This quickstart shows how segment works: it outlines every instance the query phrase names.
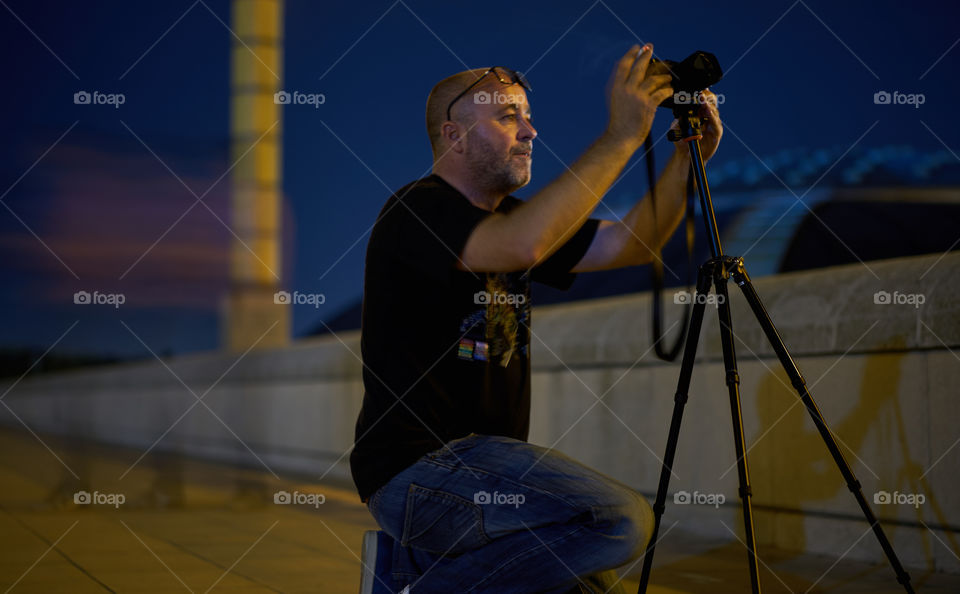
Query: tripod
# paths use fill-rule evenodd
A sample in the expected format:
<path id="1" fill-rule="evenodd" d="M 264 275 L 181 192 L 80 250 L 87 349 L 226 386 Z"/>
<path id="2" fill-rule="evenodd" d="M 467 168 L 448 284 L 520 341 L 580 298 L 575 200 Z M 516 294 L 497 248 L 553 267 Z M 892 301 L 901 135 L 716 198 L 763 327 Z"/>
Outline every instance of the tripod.
<path id="1" fill-rule="evenodd" d="M 686 141 L 690 147 L 693 171 L 698 189 L 712 257 L 700 267 L 669 433 L 654 506 L 655 522 L 650 544 L 644 559 L 638 594 L 646 592 L 674 459 L 684 407 L 686 403 L 708 294 L 712 283 L 716 289 L 722 350 L 732 417 L 739 483 L 752 592 L 757 594 L 761 591 L 751 501 L 751 490 L 746 455 L 736 358 L 727 283 L 731 277 L 740 288 L 793 386 L 799 395 L 837 466 L 871 527 L 896 574 L 897 580 L 909 594 L 913 592 L 909 576 L 900 563 L 882 528 L 863 495 L 861 486 L 844 457 L 806 386 L 805 382 L 765 309 L 746 272 L 742 258 L 733 258 L 723 254 L 699 143 L 701 137 L 701 119 L 696 113 L 696 105 L 678 105 L 673 108 L 680 127 L 667 133 L 670 141 Z"/>

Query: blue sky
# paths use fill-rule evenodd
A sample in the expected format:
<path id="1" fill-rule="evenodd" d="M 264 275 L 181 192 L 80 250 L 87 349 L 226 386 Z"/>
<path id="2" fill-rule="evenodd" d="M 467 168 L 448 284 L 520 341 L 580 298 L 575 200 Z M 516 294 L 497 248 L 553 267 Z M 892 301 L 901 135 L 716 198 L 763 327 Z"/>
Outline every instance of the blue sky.
<path id="1" fill-rule="evenodd" d="M 506 65 L 526 72 L 534 90 L 530 97 L 539 136 L 532 183 L 517 194 L 527 198 L 561 172 L 602 131 L 607 115 L 603 90 L 616 59 L 633 43 L 652 41 L 659 57 L 679 60 L 698 48 L 716 53 L 727 74 L 713 90 L 724 95 L 725 138 L 711 166 L 753 159 L 762 164 L 783 148 L 867 147 L 903 144 L 921 151 L 959 150 L 955 103 L 960 46 L 946 3 L 789 1 L 654 3 L 650 2 L 286 2 L 284 89 L 325 95 L 322 107 L 289 106 L 284 109 L 285 287 L 327 296 L 322 309 L 296 308 L 293 329 L 300 334 L 352 303 L 360 296 L 367 231 L 390 191 L 430 171 L 430 154 L 423 123 L 425 97 L 436 80 L 466 68 Z M 226 283 L 226 254 L 230 233 L 217 219 L 228 220 L 228 183 L 212 184 L 229 168 L 229 4 L 225 0 L 63 3 L 46 0 L 5 0 L 0 9 L 0 48 L 8 58 L 3 106 L 5 143 L 0 143 L 0 261 L 6 281 L 0 294 L 5 332 L 0 347 L 27 346 L 44 350 L 62 336 L 58 351 L 132 355 L 146 352 L 124 323 L 158 353 L 216 347 L 218 306 Z M 125 291 L 131 297 L 122 308 L 77 309 L 71 301 L 75 290 Z M 632 169 L 605 200 L 622 204 L 645 192 L 644 167 Z M 126 102 L 119 107 L 73 105 L 72 94 L 80 90 L 125 94 Z M 921 107 L 874 104 L 874 93 L 884 91 L 925 95 Z M 671 119 L 663 112 L 652 132 L 659 139 Z M 176 221 L 212 185 L 204 203 Z M 661 164 L 671 150 L 664 141 L 656 153 Z"/>

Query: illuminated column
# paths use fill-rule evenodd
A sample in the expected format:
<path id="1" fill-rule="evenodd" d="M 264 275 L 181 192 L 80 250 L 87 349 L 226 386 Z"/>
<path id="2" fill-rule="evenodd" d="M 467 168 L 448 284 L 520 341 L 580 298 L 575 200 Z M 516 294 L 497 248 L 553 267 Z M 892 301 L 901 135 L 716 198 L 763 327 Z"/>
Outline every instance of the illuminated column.
<path id="1" fill-rule="evenodd" d="M 290 335 L 290 306 L 274 304 L 274 293 L 279 290 L 282 271 L 282 245 L 281 212 L 282 198 L 281 159 L 282 137 L 281 106 L 274 103 L 274 94 L 281 89 L 283 50 L 283 0 L 232 0 L 232 28 L 239 40 L 231 35 L 231 163 L 237 162 L 231 173 L 231 227 L 238 237 L 231 237 L 230 260 L 230 287 L 222 313 L 222 346 L 232 351 L 245 351 L 267 332 L 256 348 L 271 348 L 288 344 Z"/>

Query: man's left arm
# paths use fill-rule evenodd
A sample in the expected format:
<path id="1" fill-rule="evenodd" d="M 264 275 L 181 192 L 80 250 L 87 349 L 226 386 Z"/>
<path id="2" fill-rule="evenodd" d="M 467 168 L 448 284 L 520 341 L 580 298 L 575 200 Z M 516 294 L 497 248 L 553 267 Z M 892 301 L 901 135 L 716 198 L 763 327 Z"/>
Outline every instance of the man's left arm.
<path id="1" fill-rule="evenodd" d="M 684 143 L 679 143 L 655 185 L 657 203 L 656 230 L 649 191 L 621 221 L 601 221 L 596 234 L 588 250 L 571 272 L 584 272 L 647 264 L 652 261 L 654 249 L 662 248 L 683 218 L 686 202 L 686 185 L 691 166 L 688 146 Z M 715 153 L 722 134 L 722 125 L 717 108 L 714 94 L 707 89 L 703 94 L 706 101 L 701 107 L 701 116 L 705 118 L 700 150 L 706 163 Z"/>

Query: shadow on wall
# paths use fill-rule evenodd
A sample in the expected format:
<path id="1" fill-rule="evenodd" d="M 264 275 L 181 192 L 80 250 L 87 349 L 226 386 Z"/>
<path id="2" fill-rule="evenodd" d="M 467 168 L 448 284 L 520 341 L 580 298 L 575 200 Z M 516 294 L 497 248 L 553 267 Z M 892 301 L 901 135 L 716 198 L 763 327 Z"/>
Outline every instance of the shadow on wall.
<path id="1" fill-rule="evenodd" d="M 767 430 L 774 439 L 749 451 L 756 503 L 792 510 L 832 509 L 831 501 L 838 500 L 845 515 L 863 518 L 860 510 L 806 409 L 781 367 L 760 381 L 758 397 L 758 419 L 762 437 Z M 910 450 L 910 436 L 904 420 L 904 410 L 897 397 L 907 353 L 894 352 L 868 355 L 863 366 L 859 397 L 841 418 L 837 413 L 823 415 L 855 477 L 867 485 L 877 484 L 879 490 L 925 495 L 924 505 L 914 507 L 915 519 L 897 518 L 919 526 L 924 526 L 923 510 L 929 506 L 940 525 L 948 525 L 949 521 L 928 482 L 923 477 L 924 465 L 913 457 L 919 454 Z M 772 542 L 791 550 L 807 550 L 805 514 L 777 513 L 768 520 L 755 523 L 759 542 Z M 874 503 L 874 491 L 864 486 L 864 496 L 882 522 L 888 538 L 893 542 L 897 525 L 888 520 L 896 517 L 895 510 Z M 923 544 L 927 569 L 935 570 L 934 537 L 927 531 Z M 884 459 L 863 461 L 857 458 L 865 451 L 890 452 Z M 816 390 L 817 378 L 805 377 L 814 401 L 823 409 Z M 947 531 L 951 550 L 956 554 L 960 549 L 953 534 Z M 918 411 L 922 424 L 930 424 L 925 411 Z M 852 396 L 854 392 L 837 389 L 833 393 Z M 905 347 L 905 341 L 891 346 L 894 351 Z M 789 451 L 789 463 L 785 465 L 783 457 Z M 913 442 L 925 434 L 913 435 Z M 742 531 L 741 513 L 738 525 Z M 899 456 L 893 455 L 899 446 Z"/>

